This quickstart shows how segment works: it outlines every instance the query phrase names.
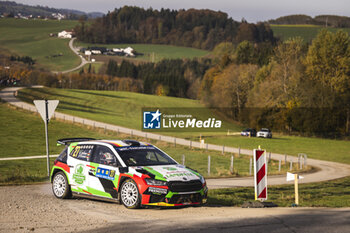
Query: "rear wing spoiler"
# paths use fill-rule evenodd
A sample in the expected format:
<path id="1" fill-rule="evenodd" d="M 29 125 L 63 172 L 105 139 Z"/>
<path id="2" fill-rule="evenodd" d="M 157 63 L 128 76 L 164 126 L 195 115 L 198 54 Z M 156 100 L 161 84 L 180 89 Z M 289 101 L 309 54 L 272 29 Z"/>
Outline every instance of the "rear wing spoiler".
<path id="1" fill-rule="evenodd" d="M 65 139 L 61 139 L 57 140 L 57 144 L 58 146 L 61 145 L 69 145 L 70 143 L 77 142 L 82 142 L 84 141 L 97 140 L 93 138 L 63 138 Z"/>

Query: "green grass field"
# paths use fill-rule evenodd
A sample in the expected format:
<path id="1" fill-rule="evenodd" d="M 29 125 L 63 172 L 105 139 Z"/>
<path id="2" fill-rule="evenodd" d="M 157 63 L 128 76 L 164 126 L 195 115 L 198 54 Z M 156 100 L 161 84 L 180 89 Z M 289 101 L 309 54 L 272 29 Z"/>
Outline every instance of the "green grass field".
<path id="1" fill-rule="evenodd" d="M 60 39 L 56 37 L 50 37 L 49 33 L 57 33 L 63 30 L 70 30 L 75 27 L 78 21 L 72 21 L 64 20 L 60 21 L 52 20 L 24 20 L 20 19 L 0 18 L 0 47 L 20 56 L 29 56 L 36 60 L 37 66 L 43 67 L 50 70 L 57 71 L 61 71 L 69 69 L 79 65 L 80 63 L 80 58 L 71 51 L 68 45 L 69 39 Z M 59 54 L 63 55 L 55 57 L 53 56 Z"/>
<path id="2" fill-rule="evenodd" d="M 304 207 L 350 207 L 350 177 L 330 181 L 317 183 L 303 184 L 299 184 L 299 206 Z M 236 206 L 241 206 L 246 201 L 254 201 L 254 187 L 250 188 L 224 189 L 213 190 L 209 190 L 208 199 L 208 204 L 211 205 Z M 276 204 L 281 207 L 290 207 L 295 202 L 294 191 L 294 185 L 280 185 L 278 186 L 273 186 L 268 188 L 268 200 Z"/>
<path id="3" fill-rule="evenodd" d="M 290 38 L 299 36 L 299 37 L 303 38 L 305 42 L 311 42 L 312 39 L 316 37 L 320 30 L 325 29 L 325 27 L 314 25 L 270 25 L 270 26 L 273 31 L 274 35 L 282 39 L 282 40 L 286 40 Z M 338 30 L 343 30 L 349 33 L 350 33 L 350 28 L 346 28 L 342 29 L 338 28 L 328 28 L 326 29 L 332 32 L 336 32 Z"/>
<path id="4" fill-rule="evenodd" d="M 115 48 L 122 48 L 131 47 L 139 53 L 144 54 L 135 58 L 130 58 L 130 61 L 134 59 L 139 60 L 151 62 L 157 62 L 164 59 L 192 59 L 196 57 L 201 57 L 206 55 L 210 53 L 209 51 L 186 47 L 174 46 L 170 45 L 148 44 L 91 44 L 79 42 L 75 42 L 75 46 L 84 47 L 86 48 L 90 46 L 91 47 L 96 46 L 100 47 Z"/>
<path id="5" fill-rule="evenodd" d="M 85 65 L 81 68 L 70 73 L 79 73 L 83 68 L 86 73 L 88 69 L 90 64 L 91 64 L 91 71 L 95 73 L 98 73 L 103 64 L 104 63 L 98 63 L 100 62 L 96 63 L 90 63 Z"/>
<path id="6" fill-rule="evenodd" d="M 199 101 L 172 97 L 161 97 L 150 95 L 126 92 L 76 90 L 45 88 L 43 89 L 24 89 L 19 92 L 19 97 L 24 100 L 32 103 L 32 99 L 58 99 L 61 101 L 58 107 L 58 111 L 65 113 L 99 121 L 141 130 L 141 123 L 142 107 L 171 107 L 194 108 L 203 107 Z M 233 123 L 225 122 L 223 125 L 223 132 L 201 133 L 207 143 L 252 149 L 260 146 L 268 151 L 296 156 L 299 153 L 306 153 L 309 158 L 313 158 L 346 163 L 350 163 L 350 141 L 290 136 L 285 136 L 274 134 L 273 139 L 251 138 L 236 136 L 226 136 L 227 130 L 239 132 L 243 128 Z M 191 139 L 198 142 L 200 132 L 173 132 L 166 134 Z M 211 110 L 203 111 L 203 117 L 213 116 Z"/>
<path id="7" fill-rule="evenodd" d="M 0 126 L 2 130 L 0 132 L 1 141 L 0 148 L 0 157 L 11 157 L 37 155 L 42 155 L 46 154 L 45 147 L 44 125 L 40 116 L 23 110 L 19 110 L 2 103 L 0 103 Z M 175 147 L 168 143 L 151 140 L 150 142 L 156 145 L 170 155 L 179 162 L 183 161 L 181 156 L 185 155 L 185 164 L 190 167 L 197 170 L 207 177 L 223 177 L 244 176 L 249 175 L 249 160 L 248 156 L 239 156 L 235 155 L 234 172 L 230 173 L 230 164 L 231 154 L 225 154 L 223 155 L 219 152 L 207 151 L 180 146 Z M 45 181 L 46 173 L 46 159 L 32 159 L 30 160 L 0 161 L 0 184 L 27 183 Z M 90 137 L 104 139 L 123 139 L 130 138 L 130 136 L 107 131 L 106 133 L 101 129 L 94 129 L 81 125 L 62 122 L 52 119 L 49 125 L 49 136 L 50 154 L 59 154 L 63 148 L 56 146 L 56 141 L 61 138 L 72 137 Z M 269 174 L 278 174 L 285 173 L 288 168 L 283 166 L 283 170 L 278 173 L 278 164 L 272 161 L 269 166 Z M 212 165 L 211 174 L 207 175 L 207 159 L 209 154 L 211 157 Z M 142 141 L 146 139 L 133 137 L 134 139 Z"/>
<path id="8" fill-rule="evenodd" d="M 172 97 L 150 95 L 130 92 L 117 91 L 101 91 L 70 89 L 40 88 L 41 89 L 35 88 L 33 89 L 24 89 L 19 92 L 19 98 L 30 103 L 35 99 L 56 99 L 60 100 L 58 111 L 65 113 L 100 121 L 113 124 L 140 130 L 142 125 L 141 120 L 143 107 L 154 107 L 179 108 L 202 109 L 197 118 L 206 118 L 212 114 L 211 110 L 207 109 L 196 100 Z M 239 131 L 241 129 L 237 125 L 225 121 L 223 124 L 224 132 L 228 129 Z M 199 136 L 199 132 L 187 132 L 182 135 L 194 135 Z"/>
<path id="9" fill-rule="evenodd" d="M 253 137 L 251 138 L 239 136 L 227 136 L 225 135 L 205 138 L 206 142 L 216 144 L 223 144 L 227 146 L 240 147 L 242 148 L 253 149 L 260 145 L 264 149 L 270 152 L 293 155 L 298 155 L 298 153 L 303 153 L 307 154 L 309 158 L 313 158 L 344 163 L 350 164 L 350 141 L 314 138 L 295 136 L 287 136 L 275 134 L 272 139 L 259 138 Z"/>

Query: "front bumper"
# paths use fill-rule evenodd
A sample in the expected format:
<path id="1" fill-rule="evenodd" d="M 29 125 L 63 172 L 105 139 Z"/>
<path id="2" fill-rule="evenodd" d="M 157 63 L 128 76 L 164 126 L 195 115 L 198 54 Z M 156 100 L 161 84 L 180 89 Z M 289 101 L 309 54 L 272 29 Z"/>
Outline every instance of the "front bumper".
<path id="1" fill-rule="evenodd" d="M 159 206 L 177 206 L 198 205 L 205 204 L 207 201 L 207 194 L 208 190 L 206 186 L 201 189 L 202 190 L 191 192 L 173 192 L 168 190 L 168 194 L 161 194 L 151 193 L 146 191 L 142 196 L 142 205 Z"/>

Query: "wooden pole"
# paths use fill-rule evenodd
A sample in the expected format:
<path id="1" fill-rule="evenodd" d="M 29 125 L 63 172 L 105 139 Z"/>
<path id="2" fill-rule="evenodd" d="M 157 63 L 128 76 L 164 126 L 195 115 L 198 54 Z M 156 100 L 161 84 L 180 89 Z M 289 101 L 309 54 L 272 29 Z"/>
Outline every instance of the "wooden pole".
<path id="1" fill-rule="evenodd" d="M 209 154 L 208 159 L 208 176 L 210 176 L 210 170 L 211 158 Z"/>
<path id="2" fill-rule="evenodd" d="M 249 169 L 249 175 L 253 174 L 252 173 L 252 161 L 253 163 L 252 158 L 250 158 Z"/>
<path id="3" fill-rule="evenodd" d="M 233 167 L 234 163 L 234 157 L 232 154 L 231 158 L 230 171 L 232 175 L 234 171 L 234 165 Z"/>
<path id="4" fill-rule="evenodd" d="M 280 173 L 281 169 L 281 163 L 282 163 L 280 158 L 279 162 L 279 166 L 278 170 Z"/>
<path id="5" fill-rule="evenodd" d="M 295 188 L 295 204 L 298 205 L 299 205 L 299 201 L 298 188 L 298 174 L 294 174 L 294 178 L 295 180 L 294 184 Z"/>

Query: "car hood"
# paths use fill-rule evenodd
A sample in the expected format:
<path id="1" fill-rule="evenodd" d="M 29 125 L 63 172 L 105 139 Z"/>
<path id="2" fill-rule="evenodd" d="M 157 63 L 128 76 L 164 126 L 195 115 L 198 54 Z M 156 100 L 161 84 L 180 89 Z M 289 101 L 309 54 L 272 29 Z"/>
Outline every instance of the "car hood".
<path id="1" fill-rule="evenodd" d="M 184 181 L 201 180 L 201 175 L 194 171 L 182 165 L 178 164 L 174 165 L 165 165 L 147 166 L 137 167 L 136 170 L 142 173 L 148 174 L 153 178 L 166 181 Z"/>

